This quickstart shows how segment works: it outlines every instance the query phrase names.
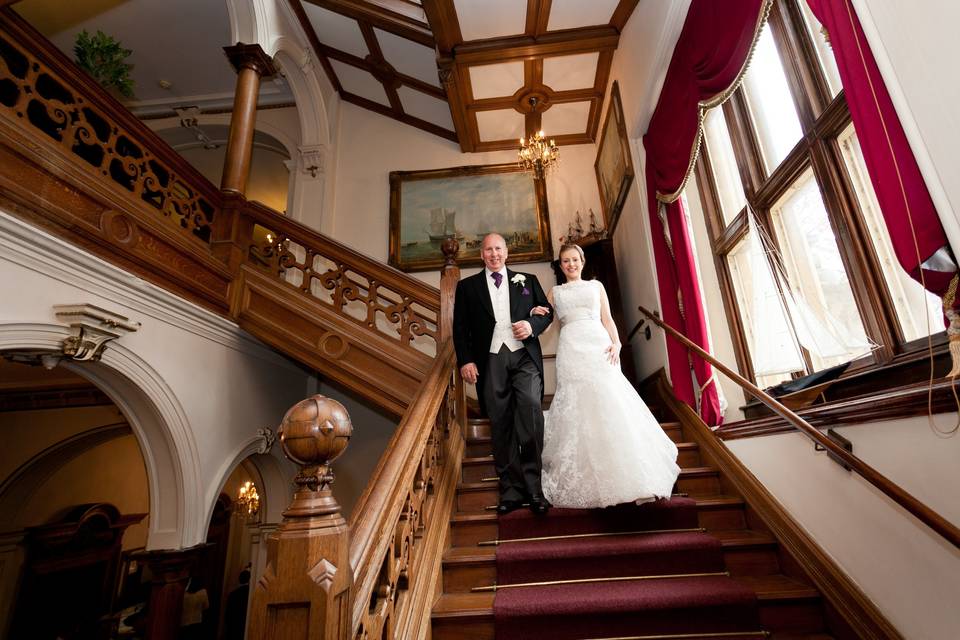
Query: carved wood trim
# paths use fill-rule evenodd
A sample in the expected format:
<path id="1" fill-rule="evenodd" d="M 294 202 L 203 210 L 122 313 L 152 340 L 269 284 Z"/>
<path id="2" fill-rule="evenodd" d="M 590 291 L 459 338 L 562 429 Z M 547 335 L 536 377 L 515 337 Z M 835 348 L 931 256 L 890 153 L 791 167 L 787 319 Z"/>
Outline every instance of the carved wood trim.
<path id="1" fill-rule="evenodd" d="M 642 384 L 654 391 L 661 402 L 672 412 L 685 428 L 684 433 L 698 443 L 702 455 L 713 460 L 728 481 L 763 522 L 782 546 L 797 562 L 831 606 L 860 638 L 882 640 L 902 640 L 902 636 L 873 603 L 802 527 L 737 457 L 710 430 L 693 410 L 674 396 L 665 373 L 662 369 Z"/>
<path id="2" fill-rule="evenodd" d="M 76 386 L 47 389 L 22 389 L 0 390 L 0 412 L 6 412 L 70 408 L 107 405 L 112 405 L 113 401 L 96 386 L 84 383 Z"/>
<path id="3" fill-rule="evenodd" d="M 402 638 L 417 637 L 408 633 L 429 623 L 430 602 L 435 595 L 446 529 L 445 523 L 455 495 L 456 475 L 463 449 L 461 428 L 464 400 L 462 383 L 456 371 L 452 341 L 447 340 L 415 400 L 404 416 L 354 510 L 350 522 L 350 560 L 354 573 L 354 634 L 356 638 L 377 637 Z M 407 591 L 402 599 L 397 591 Z"/>

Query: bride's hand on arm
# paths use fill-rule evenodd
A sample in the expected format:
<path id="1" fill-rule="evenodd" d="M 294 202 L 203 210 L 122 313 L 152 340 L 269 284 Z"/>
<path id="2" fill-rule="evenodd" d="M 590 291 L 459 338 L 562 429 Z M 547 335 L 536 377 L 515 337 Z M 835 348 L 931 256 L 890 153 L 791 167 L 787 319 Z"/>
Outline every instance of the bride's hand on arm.
<path id="1" fill-rule="evenodd" d="M 531 315 L 544 316 L 549 314 L 550 312 L 549 308 L 545 306 L 537 306 L 530 310 Z"/>
<path id="2" fill-rule="evenodd" d="M 619 354 L 622 346 L 619 342 L 615 342 L 608 346 L 605 350 L 605 354 L 608 360 L 611 364 L 615 365 L 619 364 Z"/>
<path id="3" fill-rule="evenodd" d="M 619 340 L 618 332 L 610 311 L 609 301 L 605 290 L 601 283 L 600 287 L 601 297 L 601 321 L 609 336 L 611 343 L 605 350 L 608 360 L 612 364 L 619 364 L 619 356 L 622 346 Z"/>

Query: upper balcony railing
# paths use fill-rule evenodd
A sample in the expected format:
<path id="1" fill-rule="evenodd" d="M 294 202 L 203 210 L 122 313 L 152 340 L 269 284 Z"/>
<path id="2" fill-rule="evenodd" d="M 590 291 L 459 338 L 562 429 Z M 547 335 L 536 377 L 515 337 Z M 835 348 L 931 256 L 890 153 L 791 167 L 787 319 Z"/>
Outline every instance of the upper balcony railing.
<path id="1" fill-rule="evenodd" d="M 174 227 L 208 242 L 221 199 L 219 191 L 149 129 L 25 23 L 7 9 L 2 15 L 3 26 L 0 35 L 0 103 L 4 117 L 57 145 L 64 153 L 71 154 L 104 179 L 109 179 L 156 210 L 159 216 Z"/>

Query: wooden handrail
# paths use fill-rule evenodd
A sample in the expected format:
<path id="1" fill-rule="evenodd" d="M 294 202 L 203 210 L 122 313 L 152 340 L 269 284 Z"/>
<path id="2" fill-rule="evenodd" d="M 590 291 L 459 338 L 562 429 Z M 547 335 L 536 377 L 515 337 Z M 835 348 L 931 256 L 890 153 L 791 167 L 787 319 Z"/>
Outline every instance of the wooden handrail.
<path id="1" fill-rule="evenodd" d="M 463 403 L 462 387 L 458 376 L 451 375 L 455 368 L 455 357 L 452 340 L 447 339 L 420 391 L 398 426 L 368 484 L 353 510 L 349 523 L 350 531 L 349 560 L 353 572 L 352 617 L 354 637 L 370 612 L 372 595 L 383 580 L 384 559 L 410 553 L 409 549 L 396 548 L 391 552 L 391 545 L 404 546 L 397 539 L 398 522 L 405 517 L 414 530 L 418 527 L 418 519 L 425 515 L 420 511 L 425 505 L 411 504 L 412 492 L 426 493 L 426 483 L 433 480 L 421 477 L 429 443 L 437 437 L 438 417 L 449 394 L 456 394 L 455 406 Z M 453 423 L 459 419 L 459 411 L 454 410 L 445 417 Z M 457 461 L 443 460 L 447 466 Z M 429 549 L 429 553 L 439 553 L 439 549 Z M 416 612 L 406 612 L 406 619 Z M 408 573 L 413 573 L 413 567 L 407 567 Z"/>
<path id="2" fill-rule="evenodd" d="M 960 529 L 875 469 L 825 436 L 795 413 L 751 382 L 725 365 L 699 346 L 648 310 L 641 306 L 638 310 L 672 337 L 722 372 L 784 419 L 799 431 L 836 456 L 862 477 L 955 547 L 960 548 Z"/>

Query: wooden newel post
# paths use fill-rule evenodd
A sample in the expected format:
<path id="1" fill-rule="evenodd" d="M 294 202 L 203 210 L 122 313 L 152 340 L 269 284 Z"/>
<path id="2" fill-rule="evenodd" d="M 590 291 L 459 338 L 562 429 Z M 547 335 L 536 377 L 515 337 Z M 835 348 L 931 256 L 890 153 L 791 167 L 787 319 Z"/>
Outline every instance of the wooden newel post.
<path id="1" fill-rule="evenodd" d="M 460 270 L 456 263 L 456 257 L 459 251 L 459 243 L 456 238 L 451 236 L 444 239 L 441 246 L 444 257 L 444 265 L 441 271 L 440 296 L 440 329 L 441 343 L 452 336 L 453 318 L 453 312 L 456 289 L 460 278 Z"/>
<path id="2" fill-rule="evenodd" d="M 295 404 L 285 415 L 279 430 L 280 439 L 285 455 L 302 468 L 295 478 L 297 489 L 278 530 L 268 537 L 266 569 L 254 588 L 249 617 L 247 640 L 272 640 L 276 638 L 307 638 L 313 640 L 350 640 L 352 635 L 351 598 L 353 574 L 349 561 L 349 530 L 330 488 L 334 478 L 330 463 L 344 451 L 352 433 L 352 425 L 346 409 L 338 402 L 319 394 Z"/>
<path id="3" fill-rule="evenodd" d="M 261 79 L 275 75 L 276 70 L 272 60 L 258 44 L 239 44 L 224 47 L 225 53 L 238 74 L 233 108 L 221 182 L 221 190 L 232 193 L 244 195 L 249 174 L 256 120 L 257 103 Z"/>

